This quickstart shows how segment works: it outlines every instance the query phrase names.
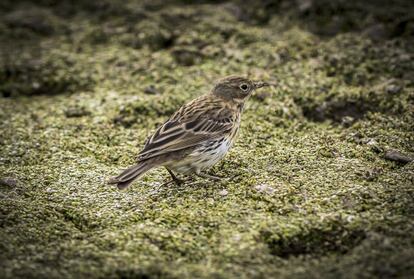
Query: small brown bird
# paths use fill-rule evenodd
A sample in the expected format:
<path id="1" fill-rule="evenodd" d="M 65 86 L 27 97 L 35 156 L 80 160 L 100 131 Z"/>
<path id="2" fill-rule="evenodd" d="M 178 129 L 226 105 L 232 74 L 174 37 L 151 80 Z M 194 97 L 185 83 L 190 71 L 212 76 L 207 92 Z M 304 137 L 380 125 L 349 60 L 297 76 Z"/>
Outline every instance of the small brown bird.
<path id="1" fill-rule="evenodd" d="M 163 166 L 168 170 L 174 182 L 178 184 L 183 182 L 175 176 L 174 172 L 188 175 L 193 174 L 205 178 L 219 180 L 220 178 L 203 172 L 211 167 L 224 157 L 234 143 L 239 129 L 241 115 L 245 102 L 254 90 L 270 84 L 263 82 L 257 82 L 238 76 L 229 76 L 218 81 L 209 93 L 197 98 L 183 106 L 176 112 L 148 138 L 143 149 L 138 155 L 137 164 L 125 170 L 119 175 L 110 180 L 109 184 L 117 184 L 119 189 L 124 189 L 146 172 L 154 167 Z"/>

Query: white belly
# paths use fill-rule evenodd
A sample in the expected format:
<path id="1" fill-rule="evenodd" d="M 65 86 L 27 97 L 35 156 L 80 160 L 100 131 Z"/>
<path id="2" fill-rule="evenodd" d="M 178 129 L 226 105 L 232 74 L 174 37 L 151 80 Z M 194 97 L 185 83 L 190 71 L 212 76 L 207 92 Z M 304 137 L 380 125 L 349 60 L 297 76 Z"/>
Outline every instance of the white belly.
<path id="1" fill-rule="evenodd" d="M 224 157 L 231 147 L 232 143 L 230 139 L 219 142 L 216 141 L 212 142 L 207 142 L 198 148 L 196 149 L 181 161 L 179 162 L 175 162 L 174 165 L 171 165 L 170 168 L 180 173 L 188 173 L 200 171 L 210 168 L 214 165 Z"/>

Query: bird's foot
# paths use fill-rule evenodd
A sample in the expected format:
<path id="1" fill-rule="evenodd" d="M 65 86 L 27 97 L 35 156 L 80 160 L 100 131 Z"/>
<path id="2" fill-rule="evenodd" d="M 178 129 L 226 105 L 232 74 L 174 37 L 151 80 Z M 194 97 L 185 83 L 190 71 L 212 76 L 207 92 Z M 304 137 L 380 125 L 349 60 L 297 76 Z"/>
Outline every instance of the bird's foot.
<path id="1" fill-rule="evenodd" d="M 174 183 L 178 186 L 182 185 L 185 181 L 181 179 L 178 178 L 171 170 L 167 168 L 167 170 L 171 176 L 172 180 L 171 180 L 167 182 L 162 185 L 163 186 L 169 185 L 170 183 Z"/>

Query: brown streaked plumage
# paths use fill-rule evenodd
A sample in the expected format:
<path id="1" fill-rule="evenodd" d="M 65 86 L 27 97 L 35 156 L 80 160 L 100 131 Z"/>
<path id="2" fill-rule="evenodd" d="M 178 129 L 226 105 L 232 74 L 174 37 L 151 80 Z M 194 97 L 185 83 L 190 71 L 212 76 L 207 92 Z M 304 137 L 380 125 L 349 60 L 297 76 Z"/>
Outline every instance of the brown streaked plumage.
<path id="1" fill-rule="evenodd" d="M 244 103 L 254 90 L 270 84 L 262 82 L 255 82 L 239 76 L 231 76 L 219 80 L 208 94 L 199 97 L 183 106 L 176 112 L 147 139 L 143 150 L 138 154 L 137 164 L 125 170 L 119 175 L 108 182 L 117 185 L 119 189 L 123 189 L 150 169 L 160 166 L 165 166 L 175 182 L 180 182 L 173 172 L 185 174 L 194 174 L 205 178 L 218 179 L 217 177 L 203 173 L 203 171 L 211 167 L 224 157 L 233 144 L 237 135 Z"/>

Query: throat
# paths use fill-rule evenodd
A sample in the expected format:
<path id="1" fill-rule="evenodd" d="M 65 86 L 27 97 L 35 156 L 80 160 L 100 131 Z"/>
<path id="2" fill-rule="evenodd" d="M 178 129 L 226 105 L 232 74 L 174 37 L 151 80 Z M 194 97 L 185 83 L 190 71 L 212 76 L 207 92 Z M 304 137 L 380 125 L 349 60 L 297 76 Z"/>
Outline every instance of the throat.
<path id="1" fill-rule="evenodd" d="M 242 112 L 244 108 L 245 100 L 243 99 L 239 99 L 235 98 L 234 100 L 233 98 L 233 107 L 237 108 L 240 112 Z"/>

